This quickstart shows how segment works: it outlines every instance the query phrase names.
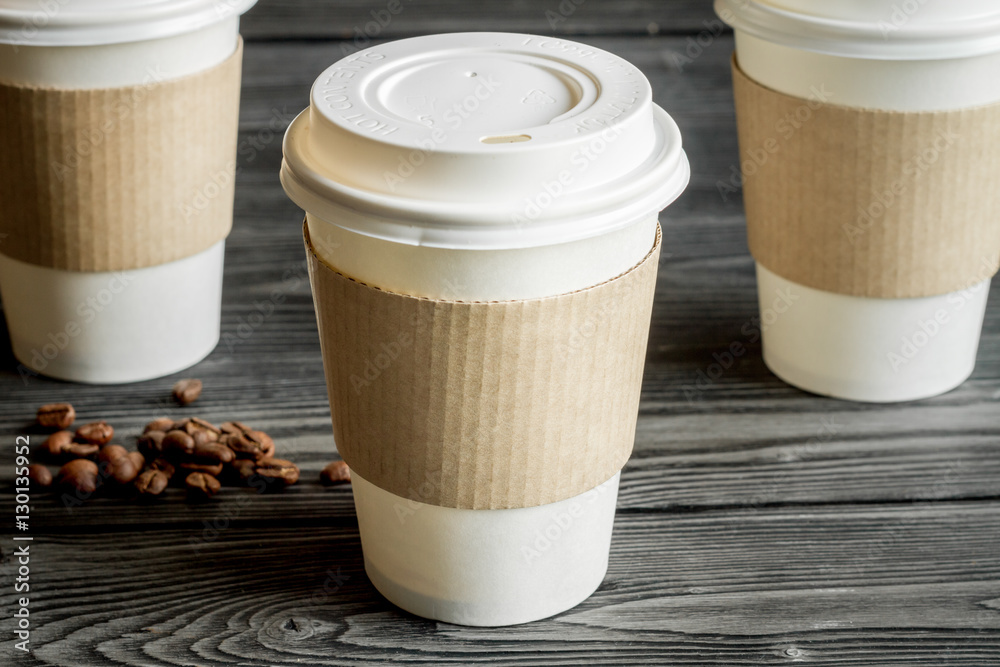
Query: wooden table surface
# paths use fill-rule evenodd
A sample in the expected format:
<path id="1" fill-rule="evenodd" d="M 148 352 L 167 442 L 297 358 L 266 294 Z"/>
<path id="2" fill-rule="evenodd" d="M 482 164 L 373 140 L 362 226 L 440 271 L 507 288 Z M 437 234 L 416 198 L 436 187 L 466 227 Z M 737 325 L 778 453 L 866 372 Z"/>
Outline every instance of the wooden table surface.
<path id="1" fill-rule="evenodd" d="M 13 650 L 13 518 L 3 520 L 0 649 L 1 665 L 357 665 L 377 663 L 466 665 L 685 664 L 1000 665 L 1000 293 L 991 296 L 975 374 L 964 386 L 935 399 L 895 405 L 856 404 L 809 395 L 780 382 L 762 365 L 759 341 L 744 327 L 757 313 L 753 264 L 747 251 L 741 197 L 716 190 L 738 160 L 728 65 L 733 36 L 718 33 L 709 1 L 542 0 L 409 2 L 377 36 L 391 38 L 441 31 L 488 29 L 563 34 L 619 54 L 637 64 L 651 80 L 656 99 L 679 123 L 694 173 L 689 189 L 661 218 L 665 235 L 634 456 L 624 470 L 607 579 L 595 594 L 576 608 L 545 621 L 501 629 L 468 628 L 429 621 L 401 612 L 379 596 L 365 577 L 350 488 L 322 488 L 317 473 L 334 455 L 320 354 L 301 241 L 301 213 L 284 195 L 277 179 L 282 129 L 305 104 L 314 76 L 342 55 L 342 45 L 385 1 L 264 0 L 243 20 L 246 43 L 235 226 L 227 246 L 221 345 L 202 364 L 177 376 L 126 386 L 81 386 L 39 378 L 21 381 L 6 340 L 0 341 L 0 430 L 2 434 L 1 505 L 13 514 L 12 466 L 15 435 L 42 436 L 31 426 L 36 405 L 71 400 L 83 420 L 105 418 L 128 437 L 154 416 L 199 414 L 211 420 L 239 419 L 272 433 L 282 454 L 302 466 L 303 482 L 279 495 L 227 488 L 212 504 L 188 505 L 179 489 L 149 507 L 107 498 L 72 508 L 36 492 L 31 511 L 31 654 Z M 178 376 L 199 376 L 207 387 L 196 407 L 181 410 L 165 399 Z M 750 350 L 712 382 L 697 382 L 715 358 L 737 340 Z M 276 289 L 280 297 L 262 323 L 252 316 Z"/>

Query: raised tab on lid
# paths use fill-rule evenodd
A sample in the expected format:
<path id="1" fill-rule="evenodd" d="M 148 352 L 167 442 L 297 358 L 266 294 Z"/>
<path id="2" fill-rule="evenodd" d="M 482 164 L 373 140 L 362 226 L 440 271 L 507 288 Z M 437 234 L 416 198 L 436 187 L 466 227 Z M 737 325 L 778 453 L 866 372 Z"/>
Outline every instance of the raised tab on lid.
<path id="1" fill-rule="evenodd" d="M 0 10 L 0 43 L 28 46 L 83 46 L 140 41 L 167 37 L 196 30 L 244 13 L 255 4 L 256 0 L 5 0 Z"/>
<path id="2" fill-rule="evenodd" d="M 282 180 L 291 199 L 320 217 L 365 234 L 406 243 L 456 247 L 530 246 L 551 243 L 556 233 L 562 241 L 586 237 L 657 212 L 682 192 L 689 173 L 676 125 L 652 103 L 650 84 L 637 68 L 611 53 L 566 40 L 507 33 L 462 33 L 401 40 L 356 53 L 328 68 L 313 85 L 310 108 L 293 123 L 286 136 Z"/>

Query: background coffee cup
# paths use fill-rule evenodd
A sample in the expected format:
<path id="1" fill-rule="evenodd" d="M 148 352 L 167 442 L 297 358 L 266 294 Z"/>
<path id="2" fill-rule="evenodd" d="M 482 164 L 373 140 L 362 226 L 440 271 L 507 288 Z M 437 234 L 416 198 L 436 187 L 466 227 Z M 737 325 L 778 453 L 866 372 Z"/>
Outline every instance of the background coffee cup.
<path id="1" fill-rule="evenodd" d="M 820 5 L 802 0 L 764 1 L 716 0 L 716 13 L 735 29 L 736 63 L 745 75 L 762 86 L 803 100 L 856 108 L 908 112 L 941 111 L 972 108 L 1000 102 L 1000 12 L 993 4 L 974 0 L 959 3 L 911 2 L 828 3 Z M 764 361 L 775 374 L 791 384 L 816 393 L 853 400 L 878 402 L 912 400 L 940 394 L 961 384 L 973 370 L 992 271 L 987 255 L 998 249 L 984 248 L 984 270 L 970 283 L 950 292 L 911 298 L 875 298 L 815 289 L 785 278 L 759 262 L 757 268 Z M 918 197 L 918 184 L 910 183 L 903 197 Z M 744 174 L 744 189 L 754 186 L 755 174 Z"/>
<path id="2" fill-rule="evenodd" d="M 8 256 L 0 242 L 0 289 L 12 346 L 23 376 L 38 373 L 66 380 L 91 383 L 133 382 L 166 375 L 193 365 L 212 351 L 219 339 L 224 239 L 192 254 L 165 262 L 119 270 L 68 270 Z M 239 18 L 255 1 L 173 3 L 160 0 L 124 8 L 117 2 L 63 2 L 46 5 L 25 1 L 8 2 L 0 11 L 0 83 L 40 90 L 87 91 L 102 89 L 145 92 L 162 83 L 171 84 L 220 67 L 239 56 Z M 64 147 L 72 169 L 84 172 L 96 168 L 91 157 L 125 114 L 144 102 L 137 96 L 96 114 L 82 137 L 50 137 L 44 140 Z M 163 216 L 174 227 L 203 223 L 202 219 L 185 217 L 184 207 L 198 208 L 198 196 L 215 198 L 222 226 L 231 224 L 233 172 L 222 169 L 216 182 L 205 182 L 205 192 L 190 191 L 190 200 L 178 199 Z M 147 197 L 142 187 L 157 187 L 158 165 L 150 165 L 147 186 L 136 186 L 143 174 L 121 174 L 138 203 Z M 34 180 L 17 171 L 3 175 L 25 197 L 36 197 Z M 217 132 L 231 132 L 232 154 L 228 159 L 235 160 L 236 107 L 216 110 L 228 120 Z M 170 151 L 189 152 L 186 132 L 171 139 Z M 79 192 L 79 199 L 106 197 L 103 191 Z M 197 105 L 188 111 L 193 117 L 200 112 Z M 59 202 L 72 209 L 78 202 Z M 33 157 L 17 156 L 27 164 Z"/>

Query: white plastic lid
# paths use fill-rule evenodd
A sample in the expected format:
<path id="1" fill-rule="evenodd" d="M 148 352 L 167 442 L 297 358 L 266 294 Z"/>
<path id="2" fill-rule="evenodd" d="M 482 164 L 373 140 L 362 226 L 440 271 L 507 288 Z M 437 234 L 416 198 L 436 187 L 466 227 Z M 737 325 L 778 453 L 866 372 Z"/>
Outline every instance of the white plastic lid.
<path id="1" fill-rule="evenodd" d="M 838 56 L 890 60 L 914 60 L 970 57 L 1000 51 L 1000 3 L 993 0 L 784 0 L 715 0 L 715 12 L 733 28 L 762 39 L 794 48 Z"/>
<path id="2" fill-rule="evenodd" d="M 505 33 L 458 33 L 401 40 L 356 53 L 329 67 L 313 85 L 310 107 L 291 124 L 285 136 L 281 179 L 288 196 L 309 213 L 352 231 L 405 244 L 452 248 L 519 248 L 571 241 L 619 229 L 658 212 L 682 193 L 690 177 L 677 126 L 653 101 L 650 85 L 642 73 L 627 61 L 594 47 L 560 39 Z"/>
<path id="3" fill-rule="evenodd" d="M 196 30 L 245 12 L 255 4 L 256 0 L 4 0 L 0 10 L 0 43 L 34 46 L 81 46 L 132 42 L 167 37 Z"/>

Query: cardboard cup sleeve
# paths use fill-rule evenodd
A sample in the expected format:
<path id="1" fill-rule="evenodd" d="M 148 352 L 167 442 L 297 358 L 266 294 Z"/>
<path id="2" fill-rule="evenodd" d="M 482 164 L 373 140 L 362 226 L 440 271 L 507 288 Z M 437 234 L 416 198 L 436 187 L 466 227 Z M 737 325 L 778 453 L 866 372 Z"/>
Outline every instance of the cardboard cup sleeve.
<path id="1" fill-rule="evenodd" d="M 948 111 L 902 112 L 838 106 L 819 89 L 815 100 L 791 96 L 764 87 L 744 74 L 734 58 L 732 67 L 749 246 L 755 260 L 779 276 L 808 287 L 853 296 L 896 298 L 933 296 L 967 288 L 992 276 L 1000 265 L 1000 192 L 995 183 L 1000 170 L 1000 104 Z"/>
<path id="2" fill-rule="evenodd" d="M 316 254 L 306 229 L 304 233 L 337 448 L 346 462 L 366 480 L 398 496 L 433 505 L 464 509 L 504 509 L 543 505 L 576 496 L 608 480 L 623 467 L 632 451 L 660 246 L 660 231 L 647 257 L 623 275 L 587 289 L 545 298 L 496 302 L 466 302 L 428 299 L 385 291 L 350 279 L 329 267 Z"/>
<path id="3" fill-rule="evenodd" d="M 148 82 L 139 85 L 104 89 L 69 90 L 0 83 L 0 235 L 0 253 L 36 265 L 72 271 L 114 271 L 148 267 L 194 255 L 223 240 L 231 229 L 242 57 L 242 40 L 233 54 L 221 64 L 190 76 L 160 81 L 152 71 Z"/>

